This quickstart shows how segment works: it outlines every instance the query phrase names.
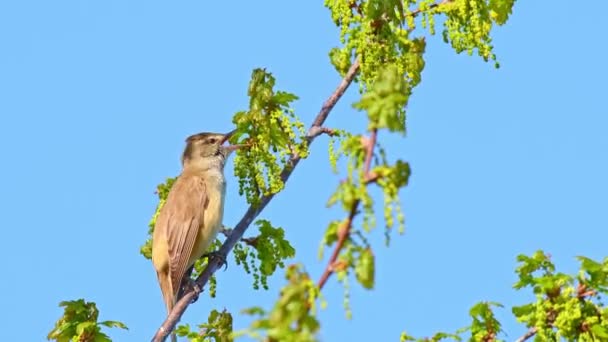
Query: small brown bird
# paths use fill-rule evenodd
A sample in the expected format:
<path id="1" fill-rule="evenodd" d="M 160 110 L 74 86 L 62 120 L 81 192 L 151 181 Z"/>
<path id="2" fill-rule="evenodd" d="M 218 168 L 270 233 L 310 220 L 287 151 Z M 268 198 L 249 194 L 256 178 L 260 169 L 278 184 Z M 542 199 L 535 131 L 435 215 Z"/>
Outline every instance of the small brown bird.
<path id="1" fill-rule="evenodd" d="M 225 134 L 215 133 L 200 133 L 188 137 L 182 159 L 183 170 L 173 185 L 157 219 L 153 235 L 152 260 L 157 273 L 158 279 L 167 310 L 170 312 L 174 305 L 185 274 L 206 251 L 215 238 L 222 225 L 225 191 L 224 165 L 227 158 L 239 145 L 222 146 L 235 132 Z"/>

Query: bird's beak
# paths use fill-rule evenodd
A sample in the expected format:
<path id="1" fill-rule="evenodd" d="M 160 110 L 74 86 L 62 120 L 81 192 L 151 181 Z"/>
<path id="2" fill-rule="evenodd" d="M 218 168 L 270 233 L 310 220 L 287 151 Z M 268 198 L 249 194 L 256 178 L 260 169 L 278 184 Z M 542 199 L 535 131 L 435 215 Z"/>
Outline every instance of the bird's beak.
<path id="1" fill-rule="evenodd" d="M 231 152 L 240 148 L 244 146 L 244 145 L 239 144 L 237 145 L 228 145 L 223 147 L 224 150 L 228 152 Z M 229 140 L 234 134 L 236 131 L 236 129 L 227 133 L 226 133 L 222 139 L 221 144 L 223 144 Z"/>
<path id="2" fill-rule="evenodd" d="M 237 129 L 233 130 L 225 134 L 221 141 L 221 144 L 223 144 L 227 141 L 233 136 L 236 131 L 236 130 Z"/>

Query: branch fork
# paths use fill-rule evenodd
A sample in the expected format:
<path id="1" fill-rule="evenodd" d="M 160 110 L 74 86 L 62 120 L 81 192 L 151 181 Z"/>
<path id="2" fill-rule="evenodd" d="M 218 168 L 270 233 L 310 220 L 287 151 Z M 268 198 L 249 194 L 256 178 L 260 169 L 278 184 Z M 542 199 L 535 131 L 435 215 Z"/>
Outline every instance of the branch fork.
<path id="1" fill-rule="evenodd" d="M 338 261 L 339 255 L 350 235 L 354 218 L 359 211 L 360 200 L 355 200 L 351 206 L 350 213 L 344 224 L 338 229 L 338 240 L 335 246 L 329 261 L 317 284 L 320 289 L 324 286 L 329 278 L 336 270 L 335 266 Z M 375 173 L 370 172 L 373 154 L 377 139 L 377 129 L 373 129 L 369 138 L 367 137 L 361 137 L 361 142 L 366 151 L 366 156 L 364 166 L 364 181 L 368 184 L 378 179 L 379 176 Z"/>
<path id="2" fill-rule="evenodd" d="M 306 137 L 309 144 L 318 136 L 322 134 L 330 134 L 331 130 L 322 127 L 325 121 L 333 108 L 349 87 L 359 70 L 360 64 L 358 58 L 352 65 L 336 89 L 329 98 L 325 101 L 310 128 Z M 274 197 L 274 193 L 263 197 L 257 206 L 250 206 L 244 215 L 227 237 L 224 243 L 218 251 L 222 256 L 227 256 L 241 238 L 248 227 Z M 189 305 L 197 295 L 193 289 L 189 289 L 176 304 L 152 339 L 153 342 L 163 342 L 174 328 Z M 199 289 L 203 289 L 211 277 L 222 265 L 220 258 L 212 258 L 203 271 L 195 281 Z M 292 155 L 289 162 L 283 170 L 280 177 L 285 184 L 291 175 L 293 170 L 301 160 L 300 155 Z"/>

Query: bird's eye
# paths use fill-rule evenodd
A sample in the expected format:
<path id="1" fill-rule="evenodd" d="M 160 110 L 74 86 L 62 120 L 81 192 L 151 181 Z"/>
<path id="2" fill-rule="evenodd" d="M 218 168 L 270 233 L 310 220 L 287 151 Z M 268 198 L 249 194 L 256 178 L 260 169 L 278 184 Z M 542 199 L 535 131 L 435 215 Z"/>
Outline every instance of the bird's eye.
<path id="1" fill-rule="evenodd" d="M 216 138 L 210 138 L 208 141 L 209 143 L 214 144 L 218 141 L 217 140 Z"/>

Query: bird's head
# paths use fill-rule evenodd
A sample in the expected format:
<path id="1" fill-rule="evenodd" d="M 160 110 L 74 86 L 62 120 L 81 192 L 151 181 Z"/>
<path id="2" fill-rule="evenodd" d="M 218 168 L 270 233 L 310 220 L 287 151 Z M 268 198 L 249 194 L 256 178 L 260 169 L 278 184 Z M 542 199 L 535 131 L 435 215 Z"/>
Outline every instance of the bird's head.
<path id="1" fill-rule="evenodd" d="M 225 159 L 235 150 L 241 146 L 237 145 L 224 145 L 235 132 L 236 131 L 232 131 L 226 134 L 218 133 L 213 133 L 205 132 L 192 135 L 186 139 L 186 145 L 182 157 L 182 163 L 184 167 L 187 165 L 195 165 L 205 169 L 216 166 L 223 168 Z"/>

